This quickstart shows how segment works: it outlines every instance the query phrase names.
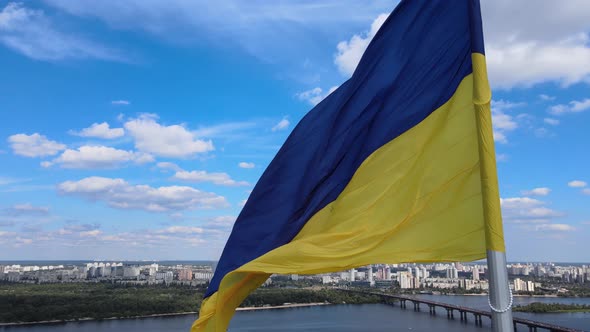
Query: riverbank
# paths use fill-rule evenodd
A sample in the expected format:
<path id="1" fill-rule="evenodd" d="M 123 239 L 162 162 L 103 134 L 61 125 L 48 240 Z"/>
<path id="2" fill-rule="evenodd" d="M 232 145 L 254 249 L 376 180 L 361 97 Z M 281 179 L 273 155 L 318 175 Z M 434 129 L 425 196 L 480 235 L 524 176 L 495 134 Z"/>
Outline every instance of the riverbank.
<path id="1" fill-rule="evenodd" d="M 62 320 L 51 320 L 32 322 L 0 323 L 0 327 L 17 326 L 47 325 L 55 325 L 76 322 L 104 321 L 113 320 L 138 319 L 152 318 L 165 317 L 170 317 L 192 315 L 198 314 L 198 312 L 180 312 L 178 313 L 172 313 L 154 314 L 137 316 L 121 317 L 95 318 L 85 318 Z"/>
<path id="2" fill-rule="evenodd" d="M 317 303 L 298 303 L 279 305 L 273 306 L 251 307 L 240 307 L 235 310 L 238 311 L 243 311 L 264 310 L 285 309 L 302 307 L 319 306 L 326 305 L 330 305 L 333 303 L 319 302 Z"/>
<path id="3" fill-rule="evenodd" d="M 541 314 L 550 313 L 565 313 L 586 312 L 590 312 L 590 305 L 574 304 L 552 303 L 545 303 L 536 302 L 526 305 L 518 305 L 513 308 L 513 312 L 524 312 Z"/>
<path id="4" fill-rule="evenodd" d="M 63 324 L 73 322 L 100 321 L 134 319 L 156 318 L 161 317 L 170 317 L 192 315 L 198 314 L 198 312 L 179 312 L 177 313 L 169 313 L 122 317 L 94 318 L 84 318 L 65 320 L 52 320 L 33 322 L 0 323 L 0 327 L 17 326 L 40 325 L 52 325 Z M 317 303 L 293 303 L 273 306 L 251 307 L 240 307 L 235 310 L 238 311 L 246 311 L 267 310 L 286 309 L 304 307 L 310 307 L 317 306 L 330 305 L 333 303 L 319 302 Z"/>

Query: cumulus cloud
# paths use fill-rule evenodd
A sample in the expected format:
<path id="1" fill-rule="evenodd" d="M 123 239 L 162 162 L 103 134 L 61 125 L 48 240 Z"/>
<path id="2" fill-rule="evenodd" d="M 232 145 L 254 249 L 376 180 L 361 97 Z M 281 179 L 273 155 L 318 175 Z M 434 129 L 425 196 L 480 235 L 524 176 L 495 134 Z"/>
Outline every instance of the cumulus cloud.
<path id="1" fill-rule="evenodd" d="M 96 237 L 102 234 L 102 231 L 101 231 L 97 229 L 96 230 L 86 231 L 81 232 L 80 231 L 79 236 L 84 237 Z"/>
<path id="2" fill-rule="evenodd" d="M 156 233 L 161 234 L 200 234 L 204 233 L 204 229 L 199 227 L 183 226 L 170 226 L 170 227 L 156 231 Z"/>
<path id="3" fill-rule="evenodd" d="M 523 195 L 532 196 L 546 196 L 550 193 L 551 189 L 546 187 L 541 187 L 539 188 L 535 188 L 531 190 L 523 191 L 522 193 Z"/>
<path id="4" fill-rule="evenodd" d="M 131 104 L 130 101 L 124 100 L 115 100 L 111 101 L 111 104 L 114 105 L 129 105 Z"/>
<path id="5" fill-rule="evenodd" d="M 35 133 L 31 135 L 23 134 L 16 134 L 9 137 L 8 140 L 15 154 L 27 157 L 39 157 L 55 155 L 67 147 L 63 144 L 49 140 L 46 136 Z"/>
<path id="6" fill-rule="evenodd" d="M 296 95 L 299 100 L 306 101 L 310 103 L 310 104 L 314 106 L 318 104 L 326 97 L 336 90 L 339 86 L 333 86 L 326 92 L 324 92 L 322 88 L 318 87 L 305 91 L 301 92 Z"/>
<path id="7" fill-rule="evenodd" d="M 241 168 L 247 169 L 251 169 L 255 167 L 255 164 L 251 162 L 241 162 L 237 165 Z"/>
<path id="8" fill-rule="evenodd" d="M 587 186 L 587 183 L 584 181 L 578 180 L 574 180 L 569 182 L 568 181 L 568 186 L 574 188 L 582 188 Z"/>
<path id="9" fill-rule="evenodd" d="M 284 118 L 272 128 L 272 130 L 273 132 L 283 130 L 287 128 L 290 124 L 289 120 L 288 120 Z"/>
<path id="10" fill-rule="evenodd" d="M 390 14 L 384 13 L 377 16 L 377 17 L 372 23 L 369 31 L 362 34 L 355 34 L 347 41 L 342 41 L 337 44 L 337 53 L 335 56 L 334 62 L 341 73 L 346 76 L 351 76 L 358 64 L 363 54 L 370 42 Z"/>
<path id="11" fill-rule="evenodd" d="M 156 165 L 158 168 L 166 170 L 180 171 L 182 170 L 179 166 L 174 163 L 170 162 L 158 162 Z"/>
<path id="12" fill-rule="evenodd" d="M 513 197 L 511 198 L 501 198 L 502 215 L 504 219 L 510 221 L 518 223 L 549 223 L 551 219 L 564 216 L 563 212 L 556 211 L 547 207 L 547 203 L 540 200 L 528 197 Z"/>
<path id="13" fill-rule="evenodd" d="M 501 100 L 492 100 L 492 118 L 494 141 L 504 144 L 508 143 L 507 135 L 511 132 L 518 128 L 518 124 L 515 119 L 512 115 L 506 113 L 506 110 L 512 109 L 518 107 L 525 105 L 524 103 L 517 103 Z"/>
<path id="14" fill-rule="evenodd" d="M 551 96 L 546 94 L 540 94 L 539 97 L 541 100 L 546 101 L 550 101 L 555 100 L 556 97 L 555 96 Z"/>
<path id="15" fill-rule="evenodd" d="M 103 201 L 113 208 L 143 210 L 153 212 L 160 212 L 201 209 L 226 208 L 229 204 L 225 198 L 214 193 L 204 192 L 191 187 L 183 186 L 172 186 L 155 188 L 147 185 L 132 185 L 120 178 L 109 178 L 93 176 L 76 181 L 67 181 L 58 185 L 58 192 L 63 195 L 76 196 L 92 201 Z"/>
<path id="16" fill-rule="evenodd" d="M 571 101 L 567 104 L 563 104 L 555 105 L 550 108 L 549 112 L 554 115 L 562 115 L 568 113 L 577 113 L 585 111 L 590 109 L 590 98 L 586 98 L 586 99 L 578 101 Z"/>
<path id="17" fill-rule="evenodd" d="M 539 225 L 535 225 L 535 230 L 540 231 L 573 231 L 576 229 L 572 226 L 567 224 L 543 224 Z"/>
<path id="18" fill-rule="evenodd" d="M 123 125 L 127 131 L 135 140 L 135 146 L 138 150 L 158 156 L 167 157 L 178 157 L 182 158 L 194 156 L 199 153 L 203 153 L 213 151 L 214 147 L 212 141 L 199 139 L 197 136 L 182 125 L 175 125 L 165 126 L 156 122 L 157 116 L 148 114 L 145 114 L 137 118 L 128 121 Z"/>
<path id="19" fill-rule="evenodd" d="M 535 84 L 550 81 L 557 81 L 566 86 L 582 81 L 587 80 L 590 73 L 590 69 L 584 70 L 584 68 L 590 68 L 590 49 L 584 45 L 589 41 L 587 35 L 583 35 L 579 38 L 567 39 L 555 42 L 545 42 L 533 40 L 502 44 L 489 43 L 486 47 L 486 56 L 489 72 L 490 82 L 493 87 L 508 88 L 515 86 L 522 86 L 529 87 Z M 568 61 L 562 61 L 565 53 L 568 57 Z"/>
<path id="20" fill-rule="evenodd" d="M 78 132 L 74 131 L 69 132 L 73 135 L 84 137 L 93 137 L 107 139 L 112 139 L 124 136 L 124 128 L 110 128 L 109 124 L 105 122 L 102 123 L 93 123 L 89 128 L 85 128 Z"/>
<path id="21" fill-rule="evenodd" d="M 5 215 L 17 217 L 22 216 L 30 216 L 49 215 L 49 207 L 38 206 L 34 206 L 30 203 L 25 203 L 23 204 L 17 204 L 3 210 L 3 214 Z"/>
<path id="22" fill-rule="evenodd" d="M 496 0 L 498 1 L 483 1 L 481 5 L 486 43 L 486 56 L 491 84 L 495 87 L 508 88 L 516 86 L 530 86 L 538 83 L 551 81 L 566 85 L 588 80 L 590 73 L 590 48 L 588 42 L 588 30 L 590 26 L 586 14 L 590 8 L 590 3 L 584 0 L 573 0 L 566 3 L 542 0 L 532 2 L 524 1 Z M 568 56 L 564 62 L 564 54 Z"/>
<path id="23" fill-rule="evenodd" d="M 54 61 L 69 59 L 97 59 L 113 61 L 126 61 L 125 57 L 117 51 L 103 46 L 79 36 L 75 36 L 58 30 L 50 18 L 45 15 L 44 11 L 26 8 L 22 3 L 10 2 L 0 12 L 0 44 L 12 50 L 35 60 Z"/>
<path id="24" fill-rule="evenodd" d="M 507 162 L 509 158 L 510 157 L 506 154 L 497 154 L 496 157 L 496 161 L 499 162 Z"/>
<path id="25" fill-rule="evenodd" d="M 176 172 L 174 176 L 175 179 L 192 182 L 210 182 L 217 185 L 230 186 L 247 186 L 250 184 L 245 181 L 236 181 L 231 178 L 227 173 L 217 172 L 219 173 L 209 173 L 205 171 L 188 171 L 182 170 Z"/>
<path id="26" fill-rule="evenodd" d="M 544 123 L 554 126 L 555 126 L 559 125 L 560 121 L 558 119 L 548 118 L 544 118 Z"/>
<path id="27" fill-rule="evenodd" d="M 63 168 L 78 169 L 105 169 L 116 168 L 128 163 L 132 162 L 136 164 L 142 164 L 155 161 L 152 155 L 145 153 L 121 150 L 110 147 L 102 146 L 81 146 L 77 150 L 67 149 L 61 155 L 50 162 L 41 162 L 42 167 L 50 167 L 54 165 L 58 165 Z"/>

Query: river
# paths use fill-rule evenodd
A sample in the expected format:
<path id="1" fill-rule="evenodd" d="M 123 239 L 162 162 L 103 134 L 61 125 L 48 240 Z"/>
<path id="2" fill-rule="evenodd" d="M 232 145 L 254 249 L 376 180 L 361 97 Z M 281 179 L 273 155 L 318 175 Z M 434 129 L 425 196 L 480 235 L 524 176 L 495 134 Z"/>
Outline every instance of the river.
<path id="1" fill-rule="evenodd" d="M 229 331 L 235 332 L 274 331 L 312 331 L 335 332 L 370 331 L 398 331 L 427 332 L 476 331 L 489 330 L 489 319 L 483 317 L 484 329 L 475 327 L 471 314 L 467 324 L 460 322 L 457 314 L 455 320 L 447 320 L 446 315 L 440 308 L 436 318 L 430 317 L 427 308 L 423 308 L 421 312 L 414 312 L 409 305 L 407 310 L 379 304 L 367 304 L 363 305 L 333 305 L 274 310 L 244 311 L 237 312 L 231 323 Z M 188 331 L 195 317 L 191 315 L 174 317 L 92 321 L 50 325 L 41 325 L 10 327 L 0 327 L 1 332 L 102 332 L 123 331 L 127 332 Z M 590 313 L 537 314 L 525 313 L 514 313 L 520 317 L 590 331 Z M 483 309 L 487 309 L 487 298 L 483 296 L 446 296 L 422 295 L 422 297 L 437 301 Z M 515 304 L 525 304 L 533 302 L 551 302 L 590 304 L 590 298 L 543 298 L 515 297 Z"/>

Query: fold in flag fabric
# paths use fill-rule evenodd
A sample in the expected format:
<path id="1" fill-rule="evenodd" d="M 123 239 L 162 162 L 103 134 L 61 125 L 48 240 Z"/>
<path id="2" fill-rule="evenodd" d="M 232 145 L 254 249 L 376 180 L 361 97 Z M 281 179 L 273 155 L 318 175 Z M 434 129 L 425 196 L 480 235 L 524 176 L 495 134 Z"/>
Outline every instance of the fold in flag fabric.
<path id="1" fill-rule="evenodd" d="M 491 94 L 487 79 L 479 0 L 402 1 L 390 15 L 367 48 L 351 78 L 309 112 L 295 128 L 259 180 L 235 223 L 206 294 L 198 320 L 193 324 L 192 331 L 226 331 L 236 307 L 272 274 L 310 274 L 334 272 L 371 264 L 411 262 L 466 261 L 484 258 L 487 250 L 504 251 L 504 245 L 490 113 Z"/>

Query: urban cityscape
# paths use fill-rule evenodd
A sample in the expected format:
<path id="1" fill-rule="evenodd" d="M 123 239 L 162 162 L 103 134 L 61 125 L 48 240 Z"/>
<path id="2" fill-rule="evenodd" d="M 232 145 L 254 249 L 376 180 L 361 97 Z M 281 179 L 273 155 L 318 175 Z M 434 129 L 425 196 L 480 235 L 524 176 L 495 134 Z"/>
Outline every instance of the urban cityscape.
<path id="1" fill-rule="evenodd" d="M 81 265 L 68 264 L 50 265 L 7 264 L 0 266 L 0 280 L 13 283 L 31 283 L 42 284 L 46 283 L 107 282 L 142 285 L 171 284 L 194 286 L 207 285 L 212 279 L 216 263 L 198 265 L 176 264 L 160 264 L 156 262 L 148 264 L 132 264 L 121 262 L 89 262 Z M 293 281 L 307 280 L 313 283 L 336 287 L 342 286 L 389 288 L 397 288 L 401 290 L 459 290 L 485 293 L 489 286 L 486 276 L 487 266 L 483 263 L 456 263 L 417 264 L 377 264 L 335 273 L 308 275 L 271 276 L 264 285 L 269 285 L 277 278 Z M 565 294 L 574 286 L 590 286 L 590 266 L 581 264 L 539 263 L 512 263 L 507 266 L 511 281 L 511 288 L 515 294 Z"/>

